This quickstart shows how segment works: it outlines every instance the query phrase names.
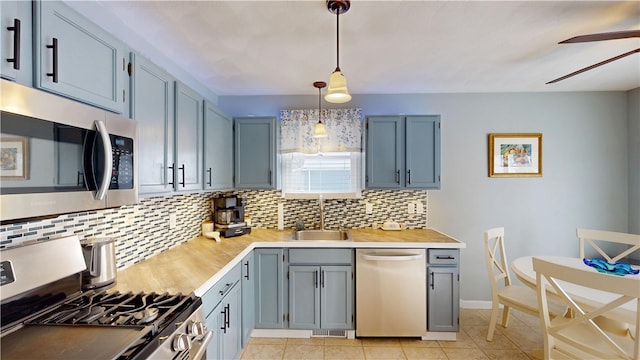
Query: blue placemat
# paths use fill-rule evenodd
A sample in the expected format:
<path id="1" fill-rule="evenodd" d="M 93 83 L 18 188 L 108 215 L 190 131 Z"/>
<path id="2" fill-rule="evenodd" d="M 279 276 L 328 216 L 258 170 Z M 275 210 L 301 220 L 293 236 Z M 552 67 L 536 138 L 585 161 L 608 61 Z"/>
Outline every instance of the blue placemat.
<path id="1" fill-rule="evenodd" d="M 603 259 L 598 258 L 590 259 L 584 258 L 583 260 L 584 264 L 595 268 L 598 272 L 617 275 L 621 276 L 628 275 L 634 275 L 640 273 L 640 269 L 633 269 L 630 264 L 622 262 L 610 263 Z"/>

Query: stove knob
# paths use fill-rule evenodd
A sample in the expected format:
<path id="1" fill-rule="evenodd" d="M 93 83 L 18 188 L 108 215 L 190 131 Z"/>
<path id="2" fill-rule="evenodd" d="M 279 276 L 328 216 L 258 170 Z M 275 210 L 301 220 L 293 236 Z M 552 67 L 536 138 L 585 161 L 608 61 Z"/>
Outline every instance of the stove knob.
<path id="1" fill-rule="evenodd" d="M 191 342 L 189 338 L 186 334 L 182 333 L 177 333 L 179 334 L 176 334 L 173 340 L 173 350 L 177 352 L 188 350 L 191 348 Z"/>
<path id="2" fill-rule="evenodd" d="M 206 333 L 205 327 L 203 323 L 199 321 L 196 321 L 191 323 L 187 326 L 187 333 L 192 336 L 200 336 Z"/>

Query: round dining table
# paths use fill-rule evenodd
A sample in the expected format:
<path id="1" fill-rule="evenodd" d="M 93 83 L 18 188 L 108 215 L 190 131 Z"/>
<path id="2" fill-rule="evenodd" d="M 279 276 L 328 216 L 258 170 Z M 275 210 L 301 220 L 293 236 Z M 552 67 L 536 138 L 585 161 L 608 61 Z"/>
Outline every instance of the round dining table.
<path id="1" fill-rule="evenodd" d="M 565 282 L 559 281 L 560 286 L 569 294 L 581 305 L 587 307 L 599 307 L 618 298 L 620 295 L 596 289 Z M 525 256 L 515 259 L 511 264 L 511 269 L 518 279 L 524 284 L 536 290 L 536 273 L 533 268 L 532 260 L 533 256 Z M 613 310 L 607 317 L 618 320 L 627 322 L 635 317 L 637 305 L 634 301 L 630 301 Z M 598 271 L 594 268 L 583 263 L 583 259 L 576 257 L 548 256 L 538 256 L 546 260 L 592 272 Z M 634 275 L 624 275 L 632 279 L 640 295 L 640 274 Z M 552 297 L 556 297 L 555 290 L 550 287 L 547 290 Z M 632 268 L 638 269 L 637 265 Z"/>

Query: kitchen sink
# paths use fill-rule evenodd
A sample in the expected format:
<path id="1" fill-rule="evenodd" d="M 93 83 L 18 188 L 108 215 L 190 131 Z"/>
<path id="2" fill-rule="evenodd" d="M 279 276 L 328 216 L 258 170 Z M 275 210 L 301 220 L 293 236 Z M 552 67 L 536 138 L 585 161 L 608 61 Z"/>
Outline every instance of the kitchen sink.
<path id="1" fill-rule="evenodd" d="M 352 241 L 351 233 L 347 230 L 302 230 L 293 232 L 287 241 Z"/>

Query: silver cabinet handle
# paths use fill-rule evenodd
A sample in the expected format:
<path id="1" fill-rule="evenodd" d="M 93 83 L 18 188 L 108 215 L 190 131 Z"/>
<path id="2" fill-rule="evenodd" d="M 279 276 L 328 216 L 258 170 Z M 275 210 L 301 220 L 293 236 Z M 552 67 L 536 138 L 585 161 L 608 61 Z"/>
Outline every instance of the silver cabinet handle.
<path id="1" fill-rule="evenodd" d="M 423 256 L 423 254 L 419 254 L 397 255 L 377 255 L 361 254 L 361 258 L 365 260 L 384 261 L 408 261 L 421 259 Z"/>
<path id="2" fill-rule="evenodd" d="M 97 130 L 100 135 L 102 139 L 103 145 L 104 160 L 103 173 L 102 181 L 98 190 L 94 198 L 97 200 L 103 200 L 109 187 L 112 173 L 112 151 L 111 142 L 110 138 L 103 121 L 97 120 L 96 119 L 95 123 Z"/>

